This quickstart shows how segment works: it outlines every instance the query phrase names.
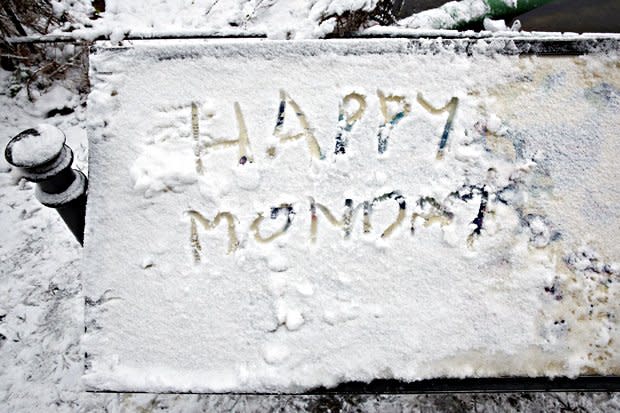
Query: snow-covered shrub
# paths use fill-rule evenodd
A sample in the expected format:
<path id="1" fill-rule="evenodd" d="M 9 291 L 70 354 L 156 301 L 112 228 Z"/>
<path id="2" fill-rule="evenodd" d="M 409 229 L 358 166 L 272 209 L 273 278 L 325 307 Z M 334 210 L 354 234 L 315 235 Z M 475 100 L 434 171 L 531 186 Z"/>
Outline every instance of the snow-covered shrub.
<path id="1" fill-rule="evenodd" d="M 83 73 L 87 63 L 87 45 L 82 46 L 71 44 L 56 43 L 28 42 L 16 43 L 9 39 L 19 37 L 36 37 L 47 34 L 57 29 L 69 27 L 74 21 L 71 12 L 71 8 L 56 0 L 2 0 L 0 8 L 0 31 L 3 35 L 0 44 L 0 67 L 5 70 L 13 72 L 9 94 L 14 97 L 21 89 L 25 88 L 30 99 L 34 99 L 34 93 L 38 90 L 46 90 L 55 80 L 64 78 L 70 69 L 77 69 Z M 78 76 L 81 80 L 78 86 L 82 92 L 87 90 L 86 76 Z"/>

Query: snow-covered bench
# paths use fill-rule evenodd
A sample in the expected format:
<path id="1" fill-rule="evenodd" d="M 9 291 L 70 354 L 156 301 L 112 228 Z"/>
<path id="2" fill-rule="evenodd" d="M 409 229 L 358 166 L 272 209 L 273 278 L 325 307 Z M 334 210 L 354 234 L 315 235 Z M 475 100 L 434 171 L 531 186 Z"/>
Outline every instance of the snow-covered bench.
<path id="1" fill-rule="evenodd" d="M 352 381 L 395 378 L 406 382 L 441 377 L 571 376 L 592 372 L 616 375 L 620 359 L 613 301 L 602 299 L 618 295 L 617 239 L 620 222 L 616 133 L 620 125 L 618 39 L 563 38 L 531 39 L 497 37 L 489 39 L 432 39 L 398 38 L 289 42 L 254 40 L 155 40 L 96 45 L 91 56 L 92 91 L 89 100 L 89 188 L 84 249 L 86 383 L 91 390 L 210 392 L 300 391 Z M 549 50 L 578 54 L 545 57 Z"/>

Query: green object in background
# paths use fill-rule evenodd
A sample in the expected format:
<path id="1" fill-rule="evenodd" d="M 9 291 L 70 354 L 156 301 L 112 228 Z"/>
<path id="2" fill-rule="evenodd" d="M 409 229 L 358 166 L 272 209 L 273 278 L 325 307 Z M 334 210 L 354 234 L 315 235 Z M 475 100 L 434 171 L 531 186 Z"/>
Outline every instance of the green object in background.
<path id="1" fill-rule="evenodd" d="M 473 23 L 481 21 L 486 17 L 495 18 L 503 18 L 518 15 L 543 5 L 550 3 L 555 0 L 463 0 L 461 1 L 452 1 L 434 9 L 426 10 L 399 21 L 399 25 L 416 29 L 458 29 Z"/>
<path id="2" fill-rule="evenodd" d="M 516 0 L 512 2 L 515 5 L 510 5 L 511 1 L 497 0 L 485 0 L 489 7 L 489 13 L 486 17 L 490 17 L 499 18 L 511 15 L 524 13 L 533 9 L 556 0 Z"/>

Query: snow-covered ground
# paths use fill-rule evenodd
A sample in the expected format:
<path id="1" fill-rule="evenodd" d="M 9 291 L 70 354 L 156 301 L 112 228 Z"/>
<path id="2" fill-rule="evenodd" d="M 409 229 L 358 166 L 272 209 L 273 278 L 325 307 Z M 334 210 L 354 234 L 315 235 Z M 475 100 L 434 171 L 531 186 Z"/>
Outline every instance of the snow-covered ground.
<path id="1" fill-rule="evenodd" d="M 167 411 L 178 412 L 217 411 L 503 411 L 511 408 L 520 411 L 620 411 L 620 395 L 597 393 L 592 394 L 538 393 L 514 395 L 394 395 L 282 396 L 113 394 L 85 393 L 81 381 L 84 362 L 79 343 L 84 328 L 83 313 L 82 276 L 80 270 L 81 249 L 55 212 L 40 205 L 34 196 L 33 185 L 19 179 L 1 156 L 0 168 L 0 412 L 64 411 L 68 412 Z M 109 0 L 105 18 L 94 21 L 94 29 L 85 29 L 84 34 L 108 33 L 120 36 L 129 28 L 139 31 L 231 28 L 230 22 L 244 30 L 266 31 L 274 37 L 315 37 L 329 31 L 331 22 L 320 22 L 323 16 L 340 13 L 345 10 L 371 8 L 377 1 L 277 0 L 222 1 L 212 0 L 161 2 Z M 13 98 L 9 93 L 17 87 L 11 73 L 0 70 L 0 148 L 4 148 L 9 138 L 22 130 L 44 121 L 58 126 L 66 133 L 68 142 L 75 152 L 75 166 L 86 172 L 88 164 L 84 98 L 77 93 L 77 82 L 84 68 L 78 68 L 66 78 L 29 102 L 24 86 Z M 59 12 L 68 8 L 78 14 L 88 9 L 88 2 L 54 2 Z M 46 118 L 50 111 L 71 108 L 73 113 Z M 212 16 L 206 25 L 205 14 Z"/>
<path id="2" fill-rule="evenodd" d="M 57 12 L 66 11 L 78 17 L 79 24 L 73 26 L 76 34 L 89 38 L 101 35 L 109 35 L 114 39 L 120 39 L 127 33 L 167 33 L 183 31 L 252 32 L 265 33 L 271 38 L 314 38 L 321 37 L 331 32 L 335 25 L 335 17 L 349 11 L 371 12 L 380 0 L 229 0 L 161 1 L 135 0 L 130 2 L 121 0 L 108 0 L 101 19 L 90 21 L 85 17 L 89 9 L 88 1 L 82 0 L 69 2 L 59 1 L 55 2 Z"/>

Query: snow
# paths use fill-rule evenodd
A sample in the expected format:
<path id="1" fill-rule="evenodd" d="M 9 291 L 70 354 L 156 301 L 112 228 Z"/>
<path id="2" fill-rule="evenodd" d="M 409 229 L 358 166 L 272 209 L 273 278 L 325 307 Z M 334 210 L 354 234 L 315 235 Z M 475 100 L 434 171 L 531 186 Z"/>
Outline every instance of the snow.
<path id="1" fill-rule="evenodd" d="M 484 29 L 493 32 L 501 32 L 510 30 L 507 26 L 504 20 L 493 20 L 485 17 L 483 21 Z"/>
<path id="2" fill-rule="evenodd" d="M 187 173 L 187 169 L 185 165 L 193 163 L 193 156 L 189 156 L 177 153 L 173 145 L 166 145 L 162 147 L 157 147 L 141 155 L 135 162 L 131 168 L 130 173 L 136 191 L 143 192 L 146 197 L 150 197 L 159 192 L 168 191 L 182 190 L 182 186 L 192 184 L 196 182 L 196 178 L 191 173 Z"/>
<path id="3" fill-rule="evenodd" d="M 489 13 L 490 9 L 486 0 L 464 0 L 460 1 L 454 1 L 447 3 L 440 7 L 420 12 L 399 21 L 398 26 L 416 29 L 450 29 L 457 28 L 458 26 L 468 22 L 481 19 Z"/>
<path id="4" fill-rule="evenodd" d="M 313 9 L 317 10 L 322 10 L 325 15 L 340 15 L 355 10 L 372 11 L 376 6 L 379 0 L 319 0 L 314 4 Z"/>
<path id="5" fill-rule="evenodd" d="M 510 28 L 507 26 L 504 20 L 493 20 L 487 17 L 485 17 L 483 21 L 484 30 L 491 32 L 499 32 L 499 35 L 505 36 L 507 32 L 513 32 L 518 33 L 521 28 L 521 24 L 519 20 L 515 20 Z"/>
<path id="6" fill-rule="evenodd" d="M 595 284 L 617 276 L 612 272 L 586 275 L 566 259 L 565 251 L 578 251 L 585 238 L 609 269 L 619 254 L 612 240 L 620 218 L 615 210 L 615 131 L 619 127 L 613 95 L 618 85 L 615 54 L 584 57 L 524 57 L 496 54 L 508 44 L 494 39 L 473 41 L 475 47 L 463 48 L 465 41 L 386 39 L 290 42 L 255 40 L 132 41 L 120 49 L 99 47 L 91 59 L 90 134 L 90 187 L 84 264 L 87 327 L 82 347 L 90 355 L 84 381 L 90 389 L 128 391 L 300 391 L 350 380 L 515 375 L 575 375 L 593 370 L 606 375 L 617 371 L 619 358 L 612 344 L 619 338 L 613 320 L 583 315 Z M 357 206 L 372 200 L 366 229 L 359 209 L 351 227 L 340 223 L 347 197 Z M 346 137 L 346 154 L 333 152 L 337 134 Z M 560 300 L 546 292 L 557 281 L 564 291 Z M 362 96 L 364 105 L 347 105 L 346 96 Z M 617 284 L 611 283 L 604 296 L 616 294 Z M 604 343 L 605 351 L 591 351 L 594 343 Z M 603 304 L 595 314 L 616 309 Z M 615 224 L 601 226 L 601 217 Z"/>
<path id="7" fill-rule="evenodd" d="M 86 177 L 81 174 L 76 174 L 76 177 L 72 183 L 62 193 L 54 194 L 43 192 L 38 186 L 35 190 L 35 197 L 44 205 L 50 207 L 54 207 L 65 204 L 76 199 L 80 196 L 85 193 L 86 185 Z"/>
<path id="8" fill-rule="evenodd" d="M 72 91 L 61 85 L 56 84 L 46 91 L 45 99 L 36 99 L 31 107 L 27 108 L 31 110 L 32 115 L 43 118 L 52 116 L 57 112 L 67 108 L 74 108 L 79 102 L 79 96 L 75 94 L 75 91 Z M 75 53 L 71 53 L 72 56 Z"/>
<path id="9" fill-rule="evenodd" d="M 462 410 L 491 411 L 513 409 L 525 411 L 585 410 L 593 413 L 618 410 L 619 396 L 614 393 L 560 393 L 420 395 L 334 395 L 300 396 L 121 394 L 87 394 L 80 379 L 85 361 L 79 342 L 84 327 L 81 259 L 82 251 L 56 213 L 41 206 L 34 196 L 34 186 L 18 178 L 17 173 L 0 157 L 0 327 L 0 406 L 7 411 L 166 411 L 177 412 L 200 411 L 268 411 L 276 409 L 298 411 L 449 411 Z M 311 2 L 282 0 L 264 3 L 268 6 L 241 28 L 229 27 L 227 16 L 235 23 L 244 21 L 238 4 L 254 5 L 251 1 L 225 1 L 207 18 L 202 17 L 204 10 L 193 6 L 209 5 L 205 2 L 116 2 L 124 8 L 123 15 L 112 12 L 93 22 L 87 17 L 92 7 L 89 0 L 52 0 L 56 16 L 67 10 L 74 19 L 75 37 L 89 39 L 115 32 L 114 41 L 128 31 L 137 36 L 151 37 L 157 35 L 151 26 L 168 27 L 162 34 L 186 36 L 260 34 L 254 28 L 261 27 L 277 38 L 319 36 L 329 31 L 328 21 L 321 26 L 308 19 Z M 557 301 L 556 318 L 576 314 L 595 329 L 578 331 L 573 335 L 587 343 L 590 333 L 596 332 L 594 359 L 613 347 L 605 346 L 607 329 L 616 330 L 616 322 L 607 317 L 616 314 L 617 292 L 607 288 L 606 274 L 617 274 L 620 267 L 608 261 L 610 257 L 617 260 L 617 251 L 596 252 L 601 240 L 617 239 L 617 228 L 605 221 L 607 211 L 599 214 L 602 223 L 594 228 L 579 228 L 575 231 L 586 238 L 580 248 L 562 240 L 563 257 L 570 269 L 547 287 L 546 293 Z M 86 112 L 80 105 L 77 84 L 82 68 L 69 71 L 68 79 L 55 82 L 51 93 L 35 94 L 35 103 L 29 102 L 23 88 L 14 99 L 7 95 L 16 86 L 9 73 L 0 70 L 0 143 L 4 146 L 10 137 L 41 122 L 51 123 L 61 128 L 75 154 L 75 166 L 87 172 Z M 418 30 L 412 31 L 381 27 L 366 29 L 397 35 L 464 37 L 489 37 L 490 33 Z M 603 102 L 614 102 L 614 91 L 604 84 L 585 91 L 594 104 L 606 109 L 613 120 L 618 115 Z M 318 288 L 306 280 L 287 287 L 286 281 L 271 277 L 270 282 L 278 293 L 292 290 L 310 298 Z M 568 329 L 550 318 L 544 326 L 546 340 L 558 340 Z M 534 216 L 532 238 L 554 232 L 551 224 Z M 224 176 L 217 184 L 205 183 L 206 194 L 226 190 L 233 180 Z M 537 33 L 512 33 L 510 37 L 543 37 L 565 39 L 576 35 Z M 147 271 L 158 265 L 152 256 L 137 257 L 137 265 Z M 188 24 L 173 21 L 180 14 L 195 18 L 196 29 L 188 30 Z M 76 112 L 45 119 L 49 111 L 72 107 Z M 601 71 L 589 61 L 587 72 L 596 81 Z M 157 10 L 150 25 L 141 19 L 144 11 Z M 452 227 L 444 227 L 446 242 L 455 242 Z M 378 185 L 385 184 L 387 177 L 380 171 L 373 175 Z M 515 152 L 498 140 L 494 145 L 509 155 Z M 609 364 L 608 360 L 600 357 L 592 366 L 593 370 Z M 341 272 L 336 279 L 346 285 L 353 280 Z M 503 199 L 517 199 L 520 195 L 506 191 Z M 576 362 L 581 363 L 588 357 L 576 355 Z M 73 44 L 63 47 L 72 56 Z M 585 203 L 576 209 L 587 210 L 589 204 Z M 277 360 L 279 351 L 276 345 L 273 354 Z M 601 37 L 595 33 L 580 37 Z M 499 130 L 507 130 L 500 120 Z M 591 132 L 597 125 L 588 123 Z M 243 377 L 248 371 L 242 370 L 238 373 Z M 578 169 L 573 175 L 582 176 Z"/>
<path id="10" fill-rule="evenodd" d="M 52 125 L 46 124 L 40 124 L 30 130 L 26 130 L 20 139 L 15 141 L 10 147 L 10 152 L 6 152 L 10 157 L 14 165 L 23 167 L 36 166 L 52 161 L 61 151 L 65 142 L 65 137 L 62 131 Z"/>
<path id="11" fill-rule="evenodd" d="M 165 1 L 133 0 L 129 2 L 121 0 L 106 0 L 106 11 L 100 14 L 101 18 L 93 21 L 86 19 L 88 27 L 80 27 L 74 23 L 70 26 L 59 29 L 55 33 L 63 33 L 70 29 L 74 36 L 92 40 L 100 36 L 109 36 L 110 40 L 118 42 L 128 35 L 140 37 L 156 34 L 198 31 L 223 34 L 232 33 L 261 33 L 275 39 L 299 39 L 323 37 L 334 29 L 333 17 L 352 11 L 371 11 L 377 4 L 379 0 L 227 0 Z M 76 0 L 75 13 L 81 15 L 89 6 L 88 0 Z"/>

